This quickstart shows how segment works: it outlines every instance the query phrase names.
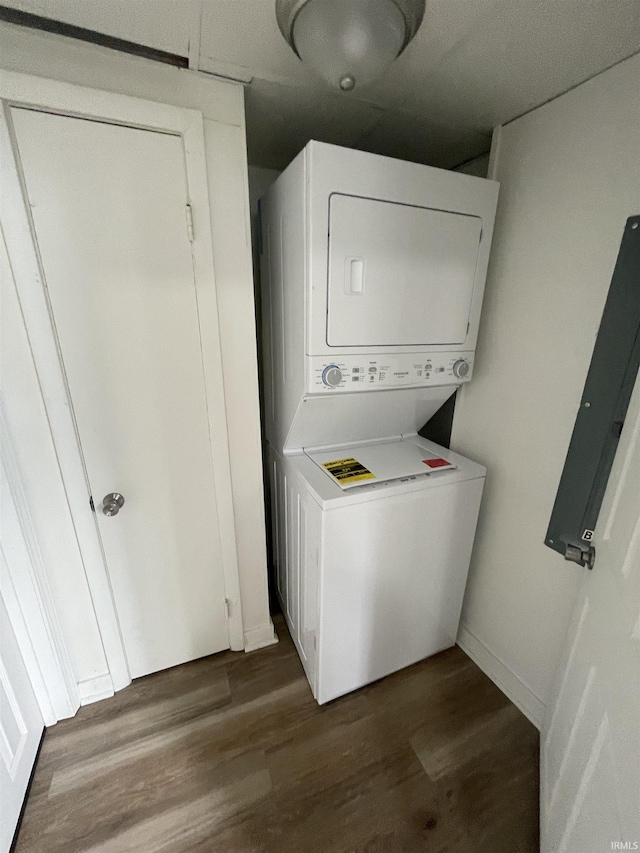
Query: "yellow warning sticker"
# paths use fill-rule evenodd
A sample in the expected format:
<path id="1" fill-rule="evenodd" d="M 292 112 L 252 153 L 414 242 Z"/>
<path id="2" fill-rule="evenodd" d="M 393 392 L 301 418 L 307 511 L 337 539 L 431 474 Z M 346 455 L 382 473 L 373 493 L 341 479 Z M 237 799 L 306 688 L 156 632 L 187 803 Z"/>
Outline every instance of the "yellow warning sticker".
<path id="1" fill-rule="evenodd" d="M 350 483 L 377 478 L 374 474 L 354 458 L 344 458 L 323 463 L 323 467 L 340 483 Z"/>

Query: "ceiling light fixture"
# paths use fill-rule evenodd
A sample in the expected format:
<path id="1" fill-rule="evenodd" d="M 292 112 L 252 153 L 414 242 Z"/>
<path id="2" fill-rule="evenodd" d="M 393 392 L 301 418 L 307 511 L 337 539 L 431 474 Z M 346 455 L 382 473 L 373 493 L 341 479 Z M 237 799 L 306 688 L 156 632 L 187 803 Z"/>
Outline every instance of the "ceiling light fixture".
<path id="1" fill-rule="evenodd" d="M 283 36 L 300 59 L 328 82 L 331 86 L 350 91 L 374 80 L 399 56 L 415 35 L 421 23 L 425 7 L 425 0 L 276 0 L 276 17 Z"/>

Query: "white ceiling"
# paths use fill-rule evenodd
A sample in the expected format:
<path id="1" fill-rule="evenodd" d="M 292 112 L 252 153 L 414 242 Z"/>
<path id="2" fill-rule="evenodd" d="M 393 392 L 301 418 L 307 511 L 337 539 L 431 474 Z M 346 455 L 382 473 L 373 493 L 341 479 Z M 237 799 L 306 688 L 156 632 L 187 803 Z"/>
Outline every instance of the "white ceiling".
<path id="1" fill-rule="evenodd" d="M 275 0 L 1 0 L 5 5 L 188 57 L 193 68 L 247 81 L 247 122 L 249 157 L 253 165 L 281 168 L 312 138 L 446 167 L 454 166 L 487 150 L 492 127 L 516 117 L 640 50 L 640 0 L 428 0 L 423 24 L 414 41 L 379 81 L 352 94 L 333 93 L 304 68 L 280 35 L 274 16 Z"/>

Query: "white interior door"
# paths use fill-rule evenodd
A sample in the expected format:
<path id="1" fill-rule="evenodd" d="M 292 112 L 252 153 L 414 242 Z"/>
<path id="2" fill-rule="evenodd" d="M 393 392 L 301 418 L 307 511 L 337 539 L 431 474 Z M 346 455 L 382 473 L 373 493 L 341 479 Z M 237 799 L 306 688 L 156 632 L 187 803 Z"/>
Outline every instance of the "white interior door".
<path id="1" fill-rule="evenodd" d="M 136 677 L 221 650 L 229 645 L 196 286 L 187 214 L 189 198 L 182 136 L 12 107 L 12 117 L 42 263 L 131 676 Z M 118 514 L 108 518 L 102 512 L 103 497 L 116 491 L 126 500 Z"/>
<path id="2" fill-rule="evenodd" d="M 463 344 L 466 338 L 474 284 L 482 221 L 478 217 L 363 198 L 335 194 L 330 197 L 328 311 L 327 343 L 331 346 L 361 346 Z"/>
<path id="3" fill-rule="evenodd" d="M 596 560 L 593 572 L 586 571 L 554 691 L 542 732 L 542 853 L 601 853 L 612 850 L 640 850 L 640 379 L 636 384 L 597 527 L 595 539 Z"/>
<path id="4" fill-rule="evenodd" d="M 2 580 L 3 592 L 0 596 L 0 853 L 8 853 L 10 848 L 44 727 L 43 720 L 8 613 L 4 598 L 8 574 L 4 561 L 5 556 L 2 552 Z"/>

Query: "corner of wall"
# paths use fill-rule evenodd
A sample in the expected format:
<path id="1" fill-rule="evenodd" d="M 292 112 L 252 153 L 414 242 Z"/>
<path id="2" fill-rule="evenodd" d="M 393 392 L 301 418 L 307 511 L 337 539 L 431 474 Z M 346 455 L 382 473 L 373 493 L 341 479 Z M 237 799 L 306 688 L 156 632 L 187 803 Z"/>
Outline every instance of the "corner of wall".
<path id="1" fill-rule="evenodd" d="M 78 692 L 80 700 L 80 704 L 84 706 L 113 696 L 115 692 L 111 674 L 107 674 L 83 681 L 78 683 Z"/>
<path id="2" fill-rule="evenodd" d="M 545 703 L 479 638 L 463 623 L 460 623 L 457 644 L 523 713 L 539 731 L 540 731 L 545 712 Z"/>
<path id="3" fill-rule="evenodd" d="M 500 150 L 502 138 L 502 125 L 497 125 L 493 130 L 490 150 L 489 155 L 489 161 L 487 173 L 487 178 L 491 180 L 496 180 Z"/>
<path id="4" fill-rule="evenodd" d="M 249 630 L 245 632 L 245 652 L 250 652 L 276 644 L 279 642 L 272 620 L 270 618 L 268 623 Z"/>

